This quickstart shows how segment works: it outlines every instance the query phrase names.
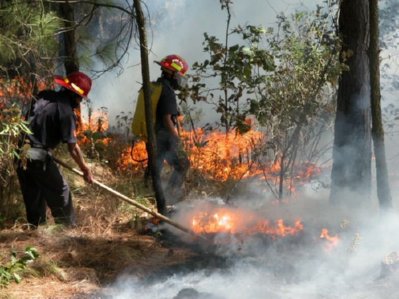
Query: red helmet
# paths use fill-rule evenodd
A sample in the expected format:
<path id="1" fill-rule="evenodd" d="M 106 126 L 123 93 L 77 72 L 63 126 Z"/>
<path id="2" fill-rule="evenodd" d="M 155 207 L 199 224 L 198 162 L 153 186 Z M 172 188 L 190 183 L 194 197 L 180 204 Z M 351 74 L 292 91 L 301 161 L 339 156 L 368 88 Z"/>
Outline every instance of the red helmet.
<path id="1" fill-rule="evenodd" d="M 92 83 L 92 80 L 85 74 L 81 72 L 77 71 L 70 74 L 66 77 L 65 78 L 61 76 L 56 75 L 54 78 L 55 82 L 60 85 L 76 93 L 77 94 L 82 97 L 87 98 L 88 94 L 90 91 Z"/>
<path id="2" fill-rule="evenodd" d="M 188 71 L 189 67 L 187 63 L 183 58 L 178 55 L 173 54 L 165 57 L 160 61 L 154 61 L 158 64 L 164 69 L 169 70 L 173 72 L 177 72 L 179 75 L 184 76 L 187 71 Z"/>

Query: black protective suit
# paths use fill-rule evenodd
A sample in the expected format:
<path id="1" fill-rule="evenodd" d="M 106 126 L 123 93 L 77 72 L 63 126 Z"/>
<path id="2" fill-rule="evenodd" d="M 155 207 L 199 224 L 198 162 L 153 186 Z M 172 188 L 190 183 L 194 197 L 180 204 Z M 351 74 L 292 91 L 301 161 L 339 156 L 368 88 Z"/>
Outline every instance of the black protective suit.
<path id="1" fill-rule="evenodd" d="M 76 143 L 76 117 L 74 113 L 71 99 L 69 97 L 70 91 L 62 90 L 59 92 L 48 90 L 39 93 L 31 114 L 29 118 L 29 128 L 33 131 L 31 135 L 24 136 L 23 143 L 29 143 L 30 148 L 27 153 L 27 164 L 25 168 L 20 160 L 18 164 L 17 172 L 25 204 L 28 223 L 35 226 L 46 222 L 46 206 L 49 207 L 56 223 L 72 226 L 76 225 L 75 215 L 72 203 L 72 197 L 69 187 L 52 158 L 50 150 L 55 148 L 59 143 Z"/>

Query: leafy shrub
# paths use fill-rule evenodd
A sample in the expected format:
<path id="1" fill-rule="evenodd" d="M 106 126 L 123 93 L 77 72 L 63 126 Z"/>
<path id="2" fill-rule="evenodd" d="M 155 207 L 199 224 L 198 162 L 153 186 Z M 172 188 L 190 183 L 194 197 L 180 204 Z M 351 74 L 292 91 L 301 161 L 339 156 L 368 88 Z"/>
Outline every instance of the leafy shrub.
<path id="1" fill-rule="evenodd" d="M 22 279 L 21 275 L 28 266 L 28 264 L 32 262 L 40 256 L 36 248 L 32 247 L 26 247 L 26 248 L 22 256 L 18 257 L 18 253 L 14 251 L 11 254 L 11 258 L 10 262 L 5 265 L 4 266 L 0 265 L 0 289 L 5 287 L 12 282 L 19 283 Z"/>

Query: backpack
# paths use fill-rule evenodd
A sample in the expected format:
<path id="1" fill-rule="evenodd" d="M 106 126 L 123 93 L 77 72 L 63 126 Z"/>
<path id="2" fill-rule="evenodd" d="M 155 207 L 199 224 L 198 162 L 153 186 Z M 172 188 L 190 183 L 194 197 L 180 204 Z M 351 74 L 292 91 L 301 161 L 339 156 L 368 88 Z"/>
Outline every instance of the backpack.
<path id="1" fill-rule="evenodd" d="M 131 126 L 132 132 L 135 136 L 145 141 L 148 141 L 148 136 L 146 126 L 145 108 L 144 97 L 144 92 L 142 87 L 139 92 L 134 115 Z M 152 118 L 154 122 L 154 127 L 156 122 L 156 115 L 157 107 L 162 90 L 162 83 L 158 82 L 150 82 L 150 87 L 152 107 Z"/>

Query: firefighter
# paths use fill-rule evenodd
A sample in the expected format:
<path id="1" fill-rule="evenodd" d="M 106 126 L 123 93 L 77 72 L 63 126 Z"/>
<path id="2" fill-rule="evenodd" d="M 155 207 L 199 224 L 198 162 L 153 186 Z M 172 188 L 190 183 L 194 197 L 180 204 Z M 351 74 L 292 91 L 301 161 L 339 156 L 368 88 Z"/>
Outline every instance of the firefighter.
<path id="1" fill-rule="evenodd" d="M 181 88 L 185 85 L 185 78 L 184 76 L 188 69 L 188 64 L 183 58 L 177 55 L 168 55 L 160 61 L 155 62 L 161 66 L 161 77 L 156 81 L 162 83 L 162 91 L 157 106 L 156 113 L 155 130 L 157 146 L 157 165 L 160 173 L 165 160 L 173 168 L 173 172 L 170 177 L 165 192 L 166 198 L 176 200 L 180 200 L 184 197 L 184 192 L 182 188 L 186 174 L 189 168 L 189 161 L 186 152 L 184 151 L 177 127 L 178 125 L 177 119 L 178 113 L 177 103 L 175 91 Z M 158 203 L 158 209 L 161 213 L 165 211 L 165 203 Z"/>
<path id="2" fill-rule="evenodd" d="M 86 182 L 93 183 L 92 174 L 84 159 L 76 138 L 76 116 L 74 110 L 79 107 L 83 98 L 87 99 L 92 83 L 91 79 L 85 74 L 81 72 L 73 72 L 66 77 L 54 76 L 55 83 L 61 86 L 60 91 L 46 90 L 39 92 L 28 116 L 29 126 L 32 133 L 23 137 L 24 148 L 28 148 L 26 154 L 27 160 L 25 166 L 20 159 L 18 163 L 17 172 L 25 205 L 28 224 L 34 227 L 46 223 L 46 207 L 49 207 L 55 223 L 72 227 L 76 227 L 76 219 L 72 202 L 72 198 L 69 186 L 63 177 L 52 157 L 51 150 L 61 143 L 67 143 L 69 153 L 82 171 Z"/>

